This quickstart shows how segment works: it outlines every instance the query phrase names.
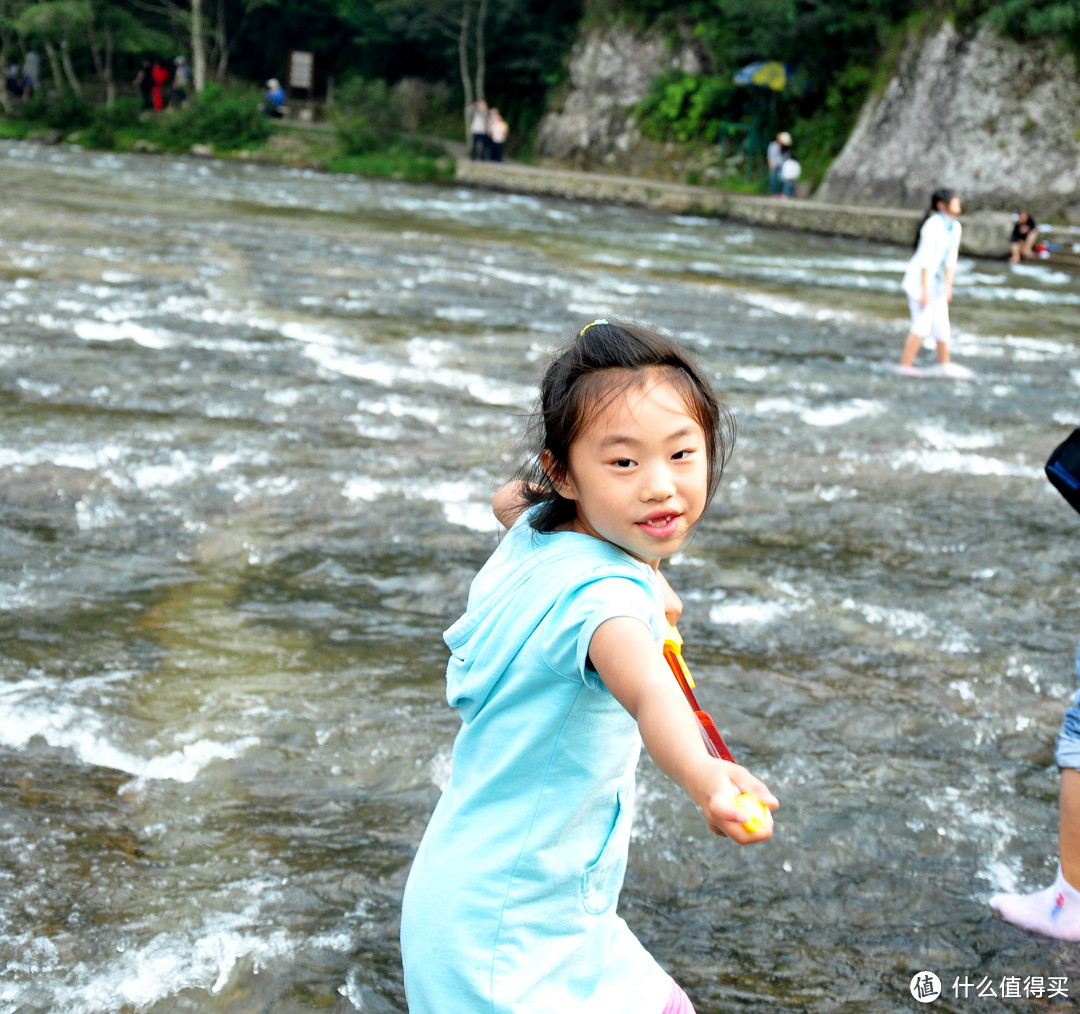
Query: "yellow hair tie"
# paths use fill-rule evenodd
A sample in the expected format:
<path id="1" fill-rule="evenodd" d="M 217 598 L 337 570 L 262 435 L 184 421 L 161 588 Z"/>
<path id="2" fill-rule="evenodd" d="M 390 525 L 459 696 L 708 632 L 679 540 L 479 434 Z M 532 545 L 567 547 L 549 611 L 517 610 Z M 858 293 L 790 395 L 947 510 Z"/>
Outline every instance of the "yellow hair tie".
<path id="1" fill-rule="evenodd" d="M 591 327 L 597 325 L 608 325 L 608 321 L 602 318 L 598 318 L 583 327 L 579 332 L 578 337 L 583 336 L 585 332 Z"/>

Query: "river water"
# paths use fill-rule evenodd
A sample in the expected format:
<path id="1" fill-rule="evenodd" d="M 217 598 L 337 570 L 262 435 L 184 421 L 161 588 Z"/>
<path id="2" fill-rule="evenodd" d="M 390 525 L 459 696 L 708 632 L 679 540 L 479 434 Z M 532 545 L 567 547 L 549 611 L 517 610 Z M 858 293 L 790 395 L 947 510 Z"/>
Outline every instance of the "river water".
<path id="1" fill-rule="evenodd" d="M 685 601 L 686 658 L 730 746 L 782 799 L 774 840 L 747 850 L 707 834 L 691 804 L 645 758 L 623 913 L 645 943 L 687 988 L 701 1012 L 913 1010 L 909 981 L 922 970 L 941 977 L 940 1010 L 1013 1011 L 1071 1009 L 1080 993 L 1080 952 L 1004 925 L 986 905 L 993 890 L 1042 886 L 1055 872 L 1057 785 L 1052 742 L 1074 680 L 1079 520 L 1040 475 L 1045 456 L 1080 418 L 1080 277 L 1048 266 L 962 260 L 953 310 L 956 358 L 975 371 L 974 381 L 900 379 L 892 369 L 906 329 L 902 249 L 610 207 L 231 164 L 4 143 L 0 262 L 0 1011 L 9 1013 L 404 1011 L 397 942 L 399 900 L 410 859 L 445 776 L 457 718 L 442 698 L 443 630 L 461 611 L 470 578 L 496 543 L 487 499 L 518 462 L 520 432 L 546 355 L 594 315 L 642 318 L 684 337 L 738 417 L 740 440 L 713 511 L 667 572 Z"/>

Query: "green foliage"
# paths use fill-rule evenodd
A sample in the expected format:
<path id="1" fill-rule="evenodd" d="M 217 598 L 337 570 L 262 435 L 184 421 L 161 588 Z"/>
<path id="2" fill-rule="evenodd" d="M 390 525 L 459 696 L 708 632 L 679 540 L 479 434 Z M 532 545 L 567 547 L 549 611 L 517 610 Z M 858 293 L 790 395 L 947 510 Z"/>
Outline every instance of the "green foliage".
<path id="1" fill-rule="evenodd" d="M 258 97 L 250 90 L 228 89 L 209 83 L 201 93 L 180 109 L 167 112 L 157 121 L 156 138 L 162 145 L 173 150 L 187 150 L 194 144 L 208 144 L 223 150 L 234 150 L 263 141 L 269 136 L 270 128 Z"/>
<path id="2" fill-rule="evenodd" d="M 335 98 L 334 124 L 339 142 L 346 155 L 366 155 L 386 147 L 400 131 L 401 111 L 385 80 L 368 81 L 354 76 L 342 85 Z"/>
<path id="3" fill-rule="evenodd" d="M 674 140 L 684 143 L 696 139 L 714 144 L 719 139 L 719 121 L 728 114 L 736 96 L 736 87 L 730 78 L 713 76 L 697 76 L 673 72 L 653 80 L 648 93 L 635 109 L 635 117 L 644 134 L 658 140 Z"/>
<path id="4" fill-rule="evenodd" d="M 58 40 L 68 38 L 77 33 L 85 33 L 93 23 L 93 9 L 89 0 L 42 0 L 24 9 L 15 19 L 14 26 L 20 35 L 38 38 Z"/>
<path id="5" fill-rule="evenodd" d="M 1074 0 L 1005 0 L 990 5 L 983 17 L 984 22 L 991 24 L 1004 34 L 1020 40 L 1033 40 L 1047 38 L 1060 38 L 1076 52 L 1080 52 L 1080 3 Z"/>
<path id="6" fill-rule="evenodd" d="M 117 100 L 112 106 L 101 106 L 94 110 L 92 122 L 81 134 L 82 142 L 91 147 L 109 150 L 118 147 L 118 134 L 136 127 L 139 122 L 141 107 L 141 102 L 131 98 Z"/>
<path id="7" fill-rule="evenodd" d="M 47 92 L 43 89 L 37 89 L 33 98 L 16 109 L 16 115 L 20 118 L 56 130 L 67 132 L 84 128 L 90 125 L 94 118 L 94 106 L 85 99 L 75 95 L 69 91 Z"/>
<path id="8" fill-rule="evenodd" d="M 418 150 L 416 146 L 400 140 L 378 150 L 362 154 L 343 155 L 329 160 L 326 167 L 332 171 L 415 182 L 449 182 L 454 176 L 453 160 L 446 157 L 438 147 Z"/>
<path id="9" fill-rule="evenodd" d="M 915 10 L 917 0 L 684 0 L 665 4 L 665 23 L 682 38 L 688 25 L 711 60 L 711 73 L 697 77 L 678 73 L 661 76 L 635 110 L 643 133 L 654 138 L 692 144 L 721 144 L 719 158 L 725 180 L 753 178 L 760 189 L 765 183 L 764 144 L 782 128 L 796 135 L 795 148 L 807 180 L 813 182 L 841 148 L 860 107 L 875 82 L 873 69 L 880 65 L 897 24 Z M 789 68 L 788 86 L 780 93 L 734 85 L 734 75 L 743 65 L 761 60 L 778 60 Z M 656 8 L 660 0 L 619 0 L 620 8 L 632 11 Z M 616 0 L 594 0 L 595 4 L 609 6 Z"/>

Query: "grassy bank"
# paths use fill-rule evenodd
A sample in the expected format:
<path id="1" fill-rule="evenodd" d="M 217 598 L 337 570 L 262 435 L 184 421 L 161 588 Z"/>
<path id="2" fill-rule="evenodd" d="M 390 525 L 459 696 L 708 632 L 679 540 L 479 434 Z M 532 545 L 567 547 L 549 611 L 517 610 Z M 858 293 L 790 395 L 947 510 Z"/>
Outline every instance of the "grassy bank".
<path id="1" fill-rule="evenodd" d="M 143 110 L 137 99 L 123 98 L 110 105 L 96 105 L 69 94 L 32 100 L 14 107 L 10 114 L 0 117 L 0 138 L 74 144 L 99 151 L 191 154 L 419 182 L 452 180 L 455 163 L 440 142 L 371 129 L 362 111 L 342 109 L 329 124 L 305 124 L 271 119 L 263 113 L 258 93 L 209 86 L 201 95 L 179 108 L 156 112 Z"/>

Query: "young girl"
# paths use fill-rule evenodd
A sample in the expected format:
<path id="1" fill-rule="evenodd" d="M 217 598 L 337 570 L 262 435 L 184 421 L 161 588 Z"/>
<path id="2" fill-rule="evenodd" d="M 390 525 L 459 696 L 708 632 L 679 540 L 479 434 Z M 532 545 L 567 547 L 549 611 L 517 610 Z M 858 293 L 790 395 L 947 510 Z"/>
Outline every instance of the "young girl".
<path id="1" fill-rule="evenodd" d="M 495 514 L 510 530 L 471 585 L 466 612 L 444 635 L 450 651 L 446 695 L 464 721 L 454 744 L 452 774 L 416 853 L 404 894 L 400 940 L 410 1014 L 461 1012 L 500 1014 L 658 1014 L 694 1011 L 687 997 L 641 945 L 615 911 L 628 857 L 636 769 L 642 740 L 658 765 L 687 791 L 711 829 L 741 843 L 765 840 L 772 834 L 771 813 L 753 834 L 733 800 L 745 790 L 774 810 L 778 804 L 765 785 L 740 766 L 712 758 L 660 649 L 667 616 L 675 620 L 682 606 L 658 573 L 658 563 L 676 552 L 699 521 L 718 484 L 734 430 L 701 371 L 672 340 L 642 327 L 594 320 L 548 368 L 541 386 L 540 452 L 531 481 L 507 485 L 494 497 Z"/>
<path id="2" fill-rule="evenodd" d="M 949 307 L 953 293 L 953 281 L 958 257 L 962 225 L 955 219 L 962 211 L 960 199 L 949 189 L 943 188 L 934 192 L 917 236 L 915 252 L 910 260 L 903 279 L 903 288 L 908 297 L 911 324 L 902 352 L 900 371 L 908 375 L 918 375 L 913 362 L 926 337 L 934 337 L 939 363 L 946 369 L 950 361 L 949 348 L 950 332 Z"/>

